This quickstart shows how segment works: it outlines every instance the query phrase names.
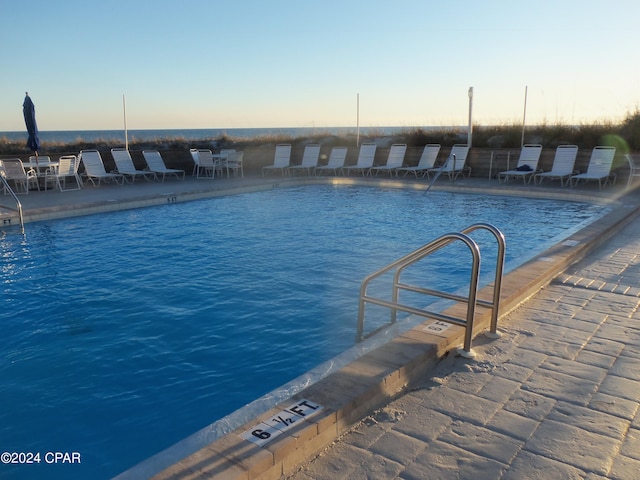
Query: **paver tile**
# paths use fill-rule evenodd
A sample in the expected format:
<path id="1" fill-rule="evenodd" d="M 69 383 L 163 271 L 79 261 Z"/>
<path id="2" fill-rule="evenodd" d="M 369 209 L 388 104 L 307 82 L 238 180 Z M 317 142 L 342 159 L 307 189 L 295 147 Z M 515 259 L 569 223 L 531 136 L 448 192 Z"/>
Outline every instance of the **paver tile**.
<path id="1" fill-rule="evenodd" d="M 452 445 L 439 442 L 433 442 L 411 464 L 406 466 L 405 470 L 400 474 L 400 478 L 404 480 L 447 479 L 465 479 L 478 478 L 495 479 L 500 478 L 505 466 L 499 462 L 466 451 Z"/>
<path id="2" fill-rule="evenodd" d="M 621 355 L 617 359 L 609 371 L 611 374 L 637 381 L 640 380 L 640 358 Z"/>
<path id="3" fill-rule="evenodd" d="M 620 440 L 625 434 L 629 427 L 630 421 L 598 411 L 572 404 L 563 402 L 558 402 L 547 417 L 547 419 L 573 426 L 595 433 L 608 436 L 616 440 Z"/>
<path id="4" fill-rule="evenodd" d="M 610 368 L 616 360 L 615 356 L 606 355 L 591 351 L 585 348 L 579 352 L 575 359 L 576 362 L 582 363 L 586 365 L 589 365 L 606 369 Z"/>
<path id="5" fill-rule="evenodd" d="M 590 471 L 604 475 L 608 473 L 613 457 L 617 451 L 621 442 L 612 440 L 610 437 L 593 433 L 564 423 L 549 420 L 545 420 L 526 443 L 524 448 L 528 451 L 569 464 L 586 471 Z"/>
<path id="6" fill-rule="evenodd" d="M 600 386 L 598 391 L 609 395 L 613 397 L 617 397 L 638 402 L 640 399 L 640 388 L 638 388 L 638 382 L 619 376 L 610 374 L 605 378 Z"/>
<path id="7" fill-rule="evenodd" d="M 589 408 L 599 411 L 631 421 L 633 420 L 637 413 L 640 405 L 637 401 L 630 400 L 607 394 L 599 391 L 593 395 L 588 405 Z"/>
<path id="8" fill-rule="evenodd" d="M 483 399 L 467 393 L 441 386 L 440 388 L 430 390 L 426 396 L 423 405 L 429 408 L 450 416 L 455 419 L 459 419 L 481 424 L 486 423 L 500 407 L 498 403 Z"/>
<path id="9" fill-rule="evenodd" d="M 635 459 L 620 455 L 615 460 L 607 477 L 613 480 L 627 480 L 640 478 L 640 461 Z"/>
<path id="10" fill-rule="evenodd" d="M 640 461 L 640 430 L 635 428 L 631 428 L 627 433 L 623 442 L 620 452 L 623 455 Z M 638 472 L 640 473 L 640 469 Z"/>
<path id="11" fill-rule="evenodd" d="M 581 405 L 586 405 L 598 387 L 598 382 L 556 372 L 541 369 L 534 372 L 531 376 L 521 388 L 550 398 L 572 402 Z"/>
<path id="12" fill-rule="evenodd" d="M 501 377 L 494 375 L 483 387 L 477 394 L 480 397 L 502 404 L 506 402 L 513 394 L 517 390 L 520 388 L 520 383 Z"/>
<path id="13" fill-rule="evenodd" d="M 456 421 L 438 438 L 439 441 L 449 443 L 470 452 L 487 457 L 505 464 L 509 464 L 521 448 L 524 442 L 503 434 L 495 432 L 486 428 L 474 425 L 466 422 Z"/>
<path id="14" fill-rule="evenodd" d="M 555 399 L 545 397 L 536 393 L 518 390 L 514 394 L 504 406 L 505 410 L 533 420 L 542 421 L 551 410 L 556 403 Z"/>
<path id="15" fill-rule="evenodd" d="M 391 430 L 381 436 L 368 450 L 383 457 L 387 458 L 403 465 L 407 465 L 413 461 L 421 451 L 425 449 L 428 445 L 423 441 L 402 433 Z"/>
<path id="16" fill-rule="evenodd" d="M 541 369 L 550 370 L 550 371 L 564 374 L 598 383 L 602 381 L 607 374 L 607 370 L 606 369 L 583 363 L 558 357 L 548 357 L 540 366 Z"/>
<path id="17" fill-rule="evenodd" d="M 549 458 L 543 455 L 537 455 L 533 453 L 524 451 L 515 460 L 506 470 L 501 480 L 520 480 L 524 479 L 531 480 L 548 480 L 552 479 L 575 480 L 583 480 L 585 473 L 584 471 L 571 465 Z M 535 464 L 535 468 L 531 467 Z"/>
<path id="18" fill-rule="evenodd" d="M 486 427 L 495 431 L 512 437 L 520 440 L 524 440 L 528 439 L 539 425 L 541 422 L 504 410 L 499 410 L 485 425 Z"/>

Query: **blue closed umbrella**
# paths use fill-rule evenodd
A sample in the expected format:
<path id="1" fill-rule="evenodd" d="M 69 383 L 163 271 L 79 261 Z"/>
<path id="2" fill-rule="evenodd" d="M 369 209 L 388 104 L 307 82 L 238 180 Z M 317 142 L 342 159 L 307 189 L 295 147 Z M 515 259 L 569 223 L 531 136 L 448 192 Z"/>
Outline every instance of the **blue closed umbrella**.
<path id="1" fill-rule="evenodd" d="M 23 105 L 23 113 L 28 134 L 27 147 L 37 155 L 40 145 L 35 115 L 35 107 L 27 91 Z"/>

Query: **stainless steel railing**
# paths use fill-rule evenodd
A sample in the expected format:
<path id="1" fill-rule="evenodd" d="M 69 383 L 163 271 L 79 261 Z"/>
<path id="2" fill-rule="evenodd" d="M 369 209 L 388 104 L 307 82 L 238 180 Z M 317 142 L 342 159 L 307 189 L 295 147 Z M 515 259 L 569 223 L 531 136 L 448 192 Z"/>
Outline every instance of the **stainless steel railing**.
<path id="1" fill-rule="evenodd" d="M 493 310 L 488 336 L 498 337 L 497 325 L 506 245 L 504 236 L 496 227 L 485 223 L 477 223 L 459 233 L 455 232 L 446 234 L 371 274 L 363 280 L 360 291 L 357 336 L 356 340 L 360 341 L 375 334 L 396 322 L 398 311 L 433 319 L 465 327 L 464 345 L 460 355 L 471 358 L 474 354 L 471 349 L 471 344 L 476 304 Z M 460 241 L 469 248 L 471 255 L 471 268 L 468 294 L 466 296 L 408 284 L 401 282 L 401 275 L 406 268 L 455 241 Z M 497 256 L 492 300 L 477 300 L 477 293 L 481 257 L 478 244 L 467 235 L 478 229 L 488 230 L 495 237 L 497 244 Z M 414 307 L 400 303 L 399 296 L 401 290 L 452 300 L 467 304 L 466 318 L 460 318 L 434 311 Z M 365 317 L 365 310 L 367 303 L 389 308 L 391 312 L 390 322 L 364 334 Z M 371 281 L 390 271 L 395 271 L 392 284 L 391 301 L 369 295 L 367 291 Z"/>
<path id="2" fill-rule="evenodd" d="M 4 175 L 0 175 L 0 180 L 2 181 L 5 191 L 9 192 L 14 199 L 17 205 L 17 209 L 19 216 L 20 223 L 21 229 L 21 233 L 24 234 L 25 233 L 24 228 L 24 224 L 22 206 L 17 196 L 13 190 L 8 183 Z"/>

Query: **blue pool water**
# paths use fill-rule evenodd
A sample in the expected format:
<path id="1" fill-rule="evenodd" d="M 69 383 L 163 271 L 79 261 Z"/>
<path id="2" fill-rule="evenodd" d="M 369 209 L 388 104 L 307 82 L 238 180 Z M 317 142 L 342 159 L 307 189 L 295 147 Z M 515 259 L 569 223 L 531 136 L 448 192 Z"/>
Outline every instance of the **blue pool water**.
<path id="1" fill-rule="evenodd" d="M 488 222 L 502 230 L 507 239 L 507 265 L 523 262 L 604 211 L 601 207 L 577 203 L 497 197 L 356 187 L 311 186 L 267 191 L 137 210 L 30 224 L 25 238 L 14 232 L 0 232 L 3 307 L 0 316 L 3 332 L 0 342 L 0 452 L 40 452 L 39 465 L 0 465 L 0 478 L 110 478 L 347 349 L 354 344 L 360 282 L 368 274 L 442 234 L 463 229 L 473 223 Z M 437 260 L 426 277 L 454 289 L 469 278 L 460 264 Z M 79 452 L 81 465 L 46 464 L 46 452 Z M 494 267 L 483 257 L 487 274 Z"/>

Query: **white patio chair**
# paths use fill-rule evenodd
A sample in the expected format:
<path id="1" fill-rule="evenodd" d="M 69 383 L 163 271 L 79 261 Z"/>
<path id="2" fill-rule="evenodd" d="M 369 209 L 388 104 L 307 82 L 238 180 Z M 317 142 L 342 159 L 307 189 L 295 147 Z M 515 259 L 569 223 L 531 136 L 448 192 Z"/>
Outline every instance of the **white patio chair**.
<path id="1" fill-rule="evenodd" d="M 29 189 L 34 186 L 40 191 L 38 179 L 36 172 L 33 170 L 26 171 L 22 162 L 19 158 L 3 159 L 2 162 L 2 171 L 0 172 L 5 178 L 9 184 L 13 183 L 13 191 L 17 194 L 29 194 Z M 3 186 L 4 193 L 8 194 L 6 186 Z"/>
<path id="2" fill-rule="evenodd" d="M 219 160 L 219 168 L 217 168 L 221 171 L 225 169 L 227 174 L 227 178 L 229 178 L 229 170 L 231 170 L 228 165 L 228 156 L 236 151 L 235 149 L 221 149 L 218 156 Z"/>
<path id="3" fill-rule="evenodd" d="M 192 149 L 194 148 L 190 149 L 190 153 L 194 162 L 194 167 L 192 172 L 192 176 L 196 176 L 197 174 L 198 167 L 200 162 L 198 154 L 198 149 Z"/>
<path id="4" fill-rule="evenodd" d="M 627 188 L 631 185 L 634 177 L 640 177 L 640 159 L 637 155 L 627 154 L 625 157 L 629 165 L 630 170 L 629 175 L 627 182 Z"/>
<path id="5" fill-rule="evenodd" d="M 243 158 L 244 152 L 240 151 L 235 151 L 235 150 L 226 156 L 225 165 L 228 170 L 232 170 L 236 177 L 239 171 L 242 178 L 244 178 L 243 165 Z"/>
<path id="6" fill-rule="evenodd" d="M 211 150 L 205 149 L 198 149 L 197 154 L 198 162 L 196 172 L 196 178 L 202 178 L 215 179 L 215 174 L 217 168 L 218 170 L 220 164 L 219 160 L 214 159 Z"/>
<path id="7" fill-rule="evenodd" d="M 58 167 L 49 170 L 45 175 L 45 191 L 47 190 L 47 186 L 50 181 L 54 181 L 58 189 L 62 192 L 80 190 L 82 187 L 82 182 L 77 172 L 77 165 L 79 161 L 75 155 L 69 156 L 60 156 L 58 163 Z M 73 178 L 76 186 L 67 188 L 67 178 Z"/>

